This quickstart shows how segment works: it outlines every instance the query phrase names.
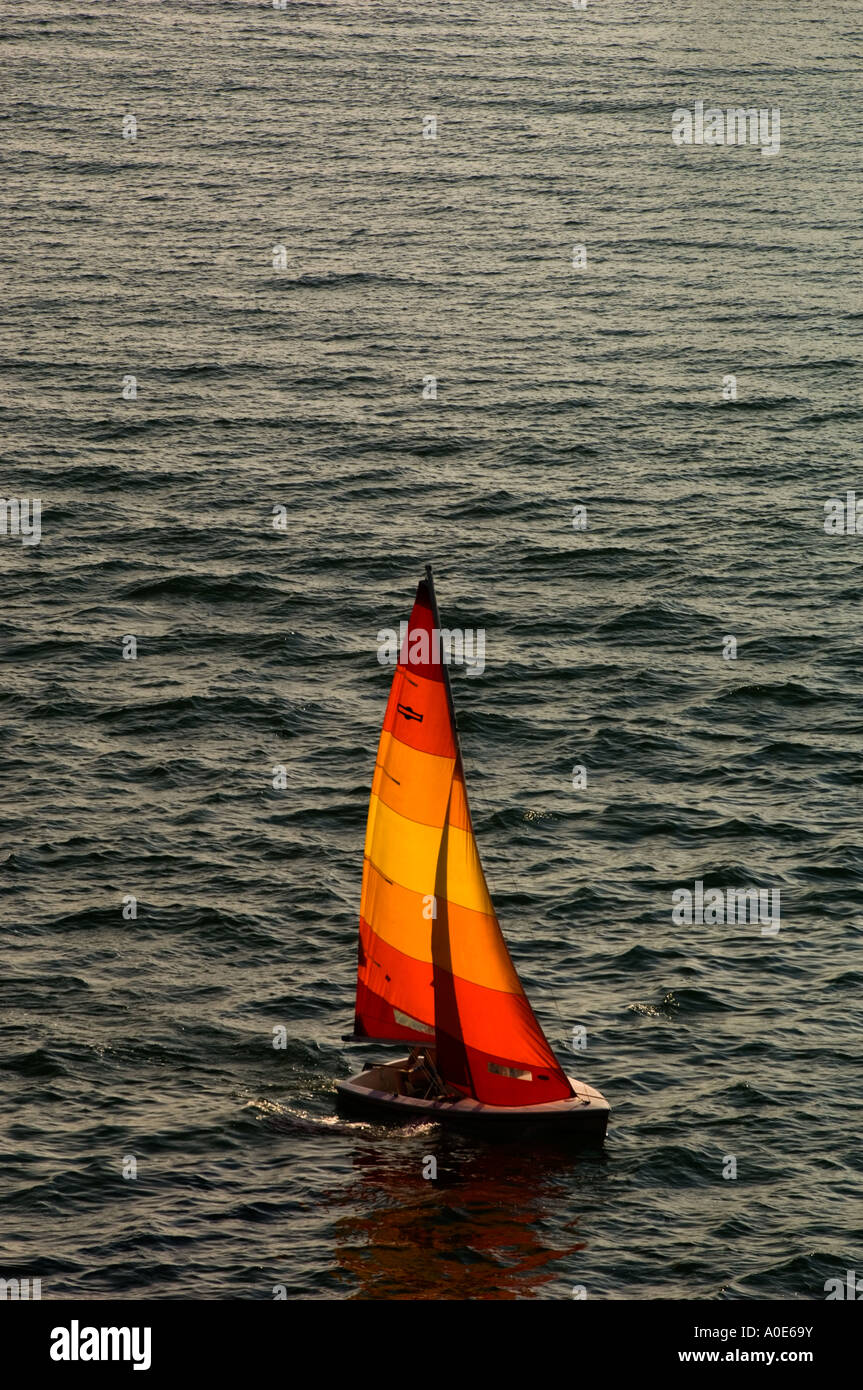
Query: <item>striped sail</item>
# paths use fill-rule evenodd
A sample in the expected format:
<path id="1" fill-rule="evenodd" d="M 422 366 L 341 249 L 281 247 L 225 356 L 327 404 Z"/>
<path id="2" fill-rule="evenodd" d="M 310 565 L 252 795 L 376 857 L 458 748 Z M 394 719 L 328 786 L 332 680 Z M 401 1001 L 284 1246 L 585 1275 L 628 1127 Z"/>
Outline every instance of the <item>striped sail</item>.
<path id="1" fill-rule="evenodd" d="M 436 638 L 440 628 L 430 569 L 420 583 L 393 681 L 377 755 L 368 819 L 360 914 L 359 958 L 355 1030 L 357 1035 L 435 1044 L 437 1066 L 445 1082 L 484 1103 L 510 1106 L 536 1104 L 570 1097 L 572 1090 L 536 1020 L 508 954 L 486 884 L 472 827 L 447 670 Z"/>

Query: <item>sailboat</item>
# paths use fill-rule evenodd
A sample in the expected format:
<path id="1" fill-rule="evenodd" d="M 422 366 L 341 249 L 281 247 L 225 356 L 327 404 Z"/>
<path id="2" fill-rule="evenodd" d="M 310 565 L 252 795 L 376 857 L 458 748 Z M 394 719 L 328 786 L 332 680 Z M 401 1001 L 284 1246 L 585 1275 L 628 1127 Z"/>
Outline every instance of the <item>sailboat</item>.
<path id="1" fill-rule="evenodd" d="M 379 741 L 368 816 L 361 895 L 355 1023 L 347 1040 L 411 1043 L 409 1057 L 372 1065 L 358 1075 L 337 1084 L 338 1107 L 343 1113 L 439 1122 L 498 1132 L 521 1126 L 555 1135 L 564 1132 L 601 1145 L 607 1127 L 610 1105 L 596 1089 L 565 1074 L 534 1015 L 505 944 L 484 876 L 471 820 L 448 669 L 431 567 L 426 566 L 403 639 Z"/>

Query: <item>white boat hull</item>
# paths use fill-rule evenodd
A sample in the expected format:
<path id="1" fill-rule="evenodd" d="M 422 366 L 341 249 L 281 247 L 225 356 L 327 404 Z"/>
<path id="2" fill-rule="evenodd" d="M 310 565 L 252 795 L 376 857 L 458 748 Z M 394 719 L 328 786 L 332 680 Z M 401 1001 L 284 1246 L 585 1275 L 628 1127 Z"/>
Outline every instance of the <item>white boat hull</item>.
<path id="1" fill-rule="evenodd" d="M 353 1078 L 337 1083 L 338 1105 L 342 1113 L 413 1122 L 423 1120 L 467 1127 L 498 1133 L 521 1127 L 552 1136 L 565 1134 L 582 1138 L 587 1142 L 601 1144 L 605 1136 L 610 1112 L 610 1105 L 599 1092 L 582 1081 L 568 1077 L 574 1093 L 572 1097 L 559 1101 L 520 1107 L 494 1106 L 463 1097 L 456 1099 L 427 1099 L 398 1093 L 396 1075 L 408 1065 L 406 1060 L 373 1066 Z"/>

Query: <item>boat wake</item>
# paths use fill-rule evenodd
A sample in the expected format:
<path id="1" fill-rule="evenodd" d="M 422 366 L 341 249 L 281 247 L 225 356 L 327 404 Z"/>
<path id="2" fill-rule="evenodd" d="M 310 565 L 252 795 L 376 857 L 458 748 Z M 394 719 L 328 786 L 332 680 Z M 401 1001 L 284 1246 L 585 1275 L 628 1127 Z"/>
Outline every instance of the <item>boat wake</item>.
<path id="1" fill-rule="evenodd" d="M 245 1109 L 252 1111 L 255 1118 L 270 1129 L 281 1132 L 300 1133 L 319 1133 L 323 1130 L 346 1130 L 356 1128 L 356 1125 L 348 1125 L 338 1115 L 321 1115 L 312 1113 L 298 1106 L 261 1099 L 254 1099 L 246 1102 Z M 364 1127 L 370 1130 L 376 1127 L 366 1124 Z"/>
<path id="2" fill-rule="evenodd" d="M 256 1119 L 275 1132 L 296 1134 L 300 1133 L 319 1134 L 323 1131 L 347 1134 L 367 1134 L 375 1137 L 384 1135 L 395 1138 L 415 1138 L 435 1131 L 440 1127 L 437 1121 L 420 1120 L 414 1123 L 402 1123 L 397 1126 L 379 1123 L 368 1120 L 329 1115 L 315 1114 L 296 1105 L 275 1102 L 258 1098 L 247 1101 L 244 1108 L 251 1111 Z"/>

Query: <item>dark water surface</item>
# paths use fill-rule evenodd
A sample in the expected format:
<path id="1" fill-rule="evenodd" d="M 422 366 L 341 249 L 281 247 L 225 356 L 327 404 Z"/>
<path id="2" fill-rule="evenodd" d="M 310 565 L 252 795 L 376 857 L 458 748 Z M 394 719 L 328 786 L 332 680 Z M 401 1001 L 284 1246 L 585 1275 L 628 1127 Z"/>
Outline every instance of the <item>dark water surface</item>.
<path id="1" fill-rule="evenodd" d="M 861 1266 L 860 1129 L 863 717 L 860 618 L 863 536 L 824 533 L 824 501 L 862 484 L 860 130 L 863 17 L 858 5 L 639 3 L 357 3 L 4 3 L 3 203 L 2 496 L 43 498 L 41 544 L 0 534 L 2 1012 L 0 1016 L 0 1275 L 42 1277 L 44 1296 L 270 1298 L 277 1283 L 299 1298 L 569 1298 L 578 1284 L 593 1298 L 824 1298 L 824 1281 Z M 364 1059 L 339 1039 L 352 1022 L 358 900 L 368 791 L 390 675 L 376 660 L 376 632 L 405 618 L 422 565 L 431 559 L 445 622 L 487 631 L 486 673 L 453 679 L 477 834 L 512 955 L 554 1047 L 614 1108 L 605 1153 L 588 1157 L 482 1145 L 422 1127 L 395 1133 L 334 1118 L 334 1085 Z M 781 108 L 782 151 L 673 146 L 671 111 L 695 103 Z M 694 883 L 781 889 L 782 927 L 674 925 L 670 894 Z M 587 1052 L 572 1054 L 573 1026 L 588 1028 Z M 137 636 L 138 660 L 120 659 L 124 634 Z M 588 506 L 589 530 L 572 529 L 574 505 Z M 426 1154 L 438 1158 L 438 1183 L 421 1177 Z M 572 270 L 572 245 L 586 245 L 588 266 Z"/>

